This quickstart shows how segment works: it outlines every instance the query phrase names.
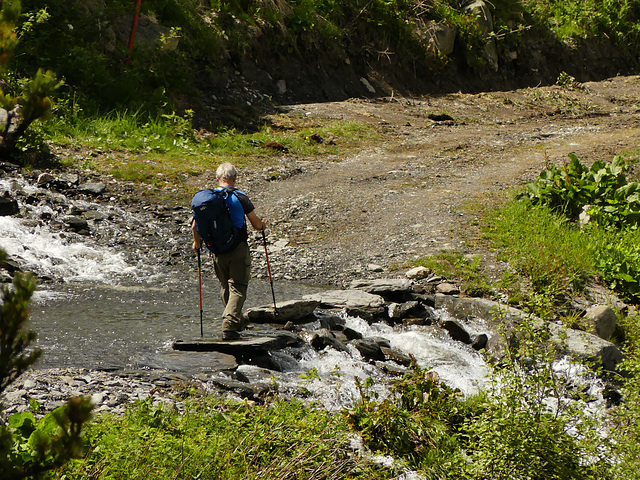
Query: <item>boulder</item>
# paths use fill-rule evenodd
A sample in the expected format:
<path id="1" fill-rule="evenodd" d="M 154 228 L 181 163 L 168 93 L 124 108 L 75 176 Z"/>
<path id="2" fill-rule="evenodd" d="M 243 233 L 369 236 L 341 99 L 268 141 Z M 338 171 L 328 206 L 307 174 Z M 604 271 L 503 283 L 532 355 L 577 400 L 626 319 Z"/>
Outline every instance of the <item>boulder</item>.
<path id="1" fill-rule="evenodd" d="M 406 302 L 402 303 L 391 303 L 388 307 L 388 314 L 391 320 L 400 320 L 412 316 L 419 316 L 420 313 L 424 313 L 424 307 L 416 300 Z"/>
<path id="2" fill-rule="evenodd" d="M 553 335 L 551 340 L 561 347 L 563 347 L 563 352 L 580 360 L 598 362 L 605 370 L 614 371 L 617 365 L 624 358 L 619 349 L 612 343 L 597 336 L 586 332 L 572 329 L 565 329 L 561 326 L 554 324 L 550 324 L 550 329 Z"/>
<path id="3" fill-rule="evenodd" d="M 529 315 L 522 311 L 514 308 L 491 300 L 480 298 L 464 298 L 441 294 L 437 294 L 434 299 L 434 306 L 438 309 L 445 309 L 451 315 L 457 318 L 465 319 L 468 317 L 477 317 L 485 320 L 492 329 L 499 325 L 503 320 L 509 322 L 516 322 L 529 316 Z"/>
<path id="4" fill-rule="evenodd" d="M 317 350 L 322 350 L 327 347 L 335 348 L 335 350 L 348 352 L 346 345 L 338 340 L 334 333 L 326 329 L 319 329 L 313 333 L 311 338 L 310 343 L 313 348 Z"/>
<path id="5" fill-rule="evenodd" d="M 488 337 L 486 334 L 482 333 L 472 337 L 471 341 L 471 345 L 473 349 L 478 351 L 483 349 L 487 347 L 488 341 Z"/>
<path id="6" fill-rule="evenodd" d="M 0 197 L 0 216 L 8 216 L 17 215 L 19 212 L 19 207 L 18 202 L 14 199 L 7 196 L 3 196 L 5 197 Z"/>
<path id="7" fill-rule="evenodd" d="M 52 174 L 48 173 L 43 173 L 38 176 L 37 183 L 39 185 L 45 185 L 54 181 L 56 179 L 55 178 Z"/>
<path id="8" fill-rule="evenodd" d="M 82 184 L 78 186 L 78 190 L 80 193 L 84 193 L 89 195 L 98 196 L 105 192 L 107 188 L 105 183 L 99 182 L 88 182 Z"/>
<path id="9" fill-rule="evenodd" d="M 360 353 L 364 359 L 371 360 L 385 360 L 385 356 L 379 344 L 373 339 L 357 339 L 350 342 Z"/>
<path id="10" fill-rule="evenodd" d="M 246 310 L 246 315 L 250 322 L 257 323 L 261 323 L 270 322 L 274 323 L 285 324 L 290 321 L 295 322 L 311 315 L 320 304 L 318 300 L 305 299 L 300 300 L 293 300 L 276 303 L 277 315 L 275 314 L 273 305 L 267 305 L 251 308 Z"/>
<path id="11" fill-rule="evenodd" d="M 329 311 L 315 310 L 314 315 L 317 321 L 319 321 L 321 328 L 325 328 L 329 330 L 335 330 L 342 331 L 346 322 L 344 318 L 333 312 Z"/>
<path id="12" fill-rule="evenodd" d="M 304 296 L 303 300 L 310 300 L 319 302 L 319 306 L 323 308 L 332 308 L 345 309 L 349 315 L 358 316 L 367 320 L 371 320 L 385 316 L 386 312 L 384 299 L 381 296 L 372 294 L 359 290 L 333 290 Z"/>
<path id="13" fill-rule="evenodd" d="M 443 329 L 447 330 L 451 338 L 457 341 L 467 344 L 471 343 L 471 336 L 463 326 L 458 322 L 454 320 L 446 320 L 441 325 Z"/>
<path id="14" fill-rule="evenodd" d="M 382 346 L 381 350 L 385 357 L 385 361 L 393 361 L 403 366 L 407 367 L 411 365 L 412 359 L 410 355 L 408 355 L 400 350 L 393 348 L 386 347 Z"/>
<path id="15" fill-rule="evenodd" d="M 396 298 L 401 297 L 411 292 L 412 282 L 408 279 L 404 278 L 402 279 L 389 279 L 355 280 L 351 282 L 350 289 L 361 290 L 371 294 L 383 296 L 384 298 L 391 297 Z"/>
<path id="16" fill-rule="evenodd" d="M 407 271 L 405 274 L 406 277 L 413 280 L 417 280 L 427 278 L 431 273 L 430 269 L 422 266 L 418 266 Z"/>
<path id="17" fill-rule="evenodd" d="M 591 328 L 591 333 L 595 333 L 599 337 L 606 340 L 614 333 L 617 323 L 617 315 L 611 307 L 604 305 L 597 305 L 586 309 L 585 318 L 588 322 Z"/>
<path id="18" fill-rule="evenodd" d="M 515 326 L 525 319 L 531 319 L 536 326 L 545 324 L 543 320 L 512 307 L 506 306 L 490 300 L 479 298 L 464 298 L 442 295 L 435 295 L 436 308 L 444 308 L 452 315 L 459 318 L 466 318 L 472 316 L 484 319 L 492 330 L 496 330 L 501 324 L 507 331 L 512 331 Z M 559 353 L 571 355 L 581 360 L 595 361 L 599 363 L 607 370 L 615 370 L 616 366 L 622 359 L 622 354 L 614 344 L 592 334 L 572 329 L 567 329 L 560 325 L 547 323 L 551 337 L 546 341 L 551 341 L 558 346 Z M 496 358 L 500 358 L 507 340 L 503 334 L 497 334 L 488 339 L 486 349 Z"/>
<path id="19" fill-rule="evenodd" d="M 446 283 L 441 283 L 437 285 L 436 289 L 437 293 L 443 294 L 446 295 L 456 295 L 460 293 L 460 288 L 455 285 L 450 283 L 444 282 Z"/>
<path id="20" fill-rule="evenodd" d="M 80 232 L 89 228 L 87 220 L 73 215 L 63 217 L 63 222 L 72 230 L 76 232 Z"/>

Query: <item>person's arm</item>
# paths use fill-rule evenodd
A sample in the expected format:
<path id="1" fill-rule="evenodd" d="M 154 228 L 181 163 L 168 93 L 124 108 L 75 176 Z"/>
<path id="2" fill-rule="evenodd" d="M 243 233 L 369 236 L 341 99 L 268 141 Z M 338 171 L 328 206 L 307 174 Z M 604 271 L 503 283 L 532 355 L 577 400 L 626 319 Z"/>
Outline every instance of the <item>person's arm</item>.
<path id="1" fill-rule="evenodd" d="M 192 222 L 192 227 L 193 239 L 194 239 L 192 247 L 196 251 L 200 250 L 201 246 L 201 240 L 199 235 L 196 230 L 195 222 L 194 218 Z"/>
<path id="2" fill-rule="evenodd" d="M 259 230 L 258 231 L 266 229 L 266 225 L 264 221 L 259 218 L 256 214 L 255 211 L 252 211 L 247 214 L 247 217 L 255 230 Z"/>

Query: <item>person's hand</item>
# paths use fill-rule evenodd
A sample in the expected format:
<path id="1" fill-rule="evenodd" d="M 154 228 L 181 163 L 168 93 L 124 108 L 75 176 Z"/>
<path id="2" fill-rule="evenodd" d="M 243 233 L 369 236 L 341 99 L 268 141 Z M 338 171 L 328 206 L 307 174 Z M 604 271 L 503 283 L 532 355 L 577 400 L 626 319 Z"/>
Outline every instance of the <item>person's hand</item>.
<path id="1" fill-rule="evenodd" d="M 198 251 L 199 251 L 201 247 L 200 243 L 194 240 L 193 244 L 192 245 L 193 250 L 197 252 Z"/>

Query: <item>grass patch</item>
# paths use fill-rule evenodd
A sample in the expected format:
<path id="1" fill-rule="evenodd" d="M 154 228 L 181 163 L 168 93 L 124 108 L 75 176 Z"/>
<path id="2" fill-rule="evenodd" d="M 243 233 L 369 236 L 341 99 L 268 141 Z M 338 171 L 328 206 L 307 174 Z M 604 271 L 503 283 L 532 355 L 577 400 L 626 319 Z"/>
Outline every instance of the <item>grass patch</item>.
<path id="1" fill-rule="evenodd" d="M 196 397 L 186 400 L 184 411 L 180 413 L 174 408 L 154 404 L 152 399 L 141 401 L 122 417 L 105 416 L 89 426 L 87 436 L 90 448 L 85 459 L 72 461 L 51 478 L 83 479 L 88 478 L 139 478 L 172 479 L 178 478 L 253 479 L 275 478 L 282 479 L 342 478 L 363 479 L 387 478 L 382 473 L 352 454 L 347 434 L 349 430 L 340 416 L 334 416 L 296 401 L 276 400 L 261 406 L 226 402 L 212 396 Z"/>
<path id="2" fill-rule="evenodd" d="M 498 250 L 502 259 L 509 262 L 518 272 L 530 279 L 535 292 L 558 298 L 566 293 L 578 290 L 584 283 L 586 276 L 594 273 L 593 260 L 588 253 L 588 241 L 581 230 L 567 220 L 560 218 L 545 206 L 532 206 L 526 202 L 513 201 L 501 209 L 486 212 L 484 232 Z"/>
<path id="3" fill-rule="evenodd" d="M 462 290 L 470 296 L 490 296 L 493 292 L 493 288 L 480 267 L 480 257 L 467 257 L 459 252 L 452 252 L 444 251 L 436 255 L 423 258 L 416 261 L 413 265 L 422 266 L 430 269 L 436 274 L 452 280 L 460 281 Z"/>
<path id="4" fill-rule="evenodd" d="M 180 184 L 185 175 L 198 175 L 208 170 L 214 170 L 221 163 L 229 161 L 240 167 L 266 167 L 278 163 L 283 156 L 298 157 L 320 157 L 337 160 L 350 153 L 363 142 L 375 140 L 377 135 L 373 127 L 349 121 L 329 120 L 325 123 L 311 126 L 306 121 L 292 121 L 287 129 L 281 129 L 266 124 L 256 132 L 246 133 L 232 129 L 220 130 L 215 133 L 199 133 L 192 128 L 190 113 L 183 117 L 169 115 L 148 119 L 139 113 L 126 114 L 114 113 L 106 116 L 86 118 L 79 117 L 51 119 L 44 127 L 46 136 L 50 142 L 65 148 L 74 150 L 79 153 L 66 159 L 63 164 L 74 167 L 89 168 L 98 172 L 111 174 L 120 179 L 155 184 L 167 182 Z"/>

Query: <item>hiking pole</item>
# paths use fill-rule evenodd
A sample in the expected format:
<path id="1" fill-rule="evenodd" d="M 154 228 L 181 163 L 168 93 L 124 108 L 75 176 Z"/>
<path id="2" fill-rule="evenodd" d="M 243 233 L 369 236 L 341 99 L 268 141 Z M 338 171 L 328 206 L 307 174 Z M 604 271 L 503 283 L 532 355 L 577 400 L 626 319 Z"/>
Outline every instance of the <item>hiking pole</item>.
<path id="1" fill-rule="evenodd" d="M 200 327 L 201 337 L 203 337 L 203 317 L 202 296 L 202 292 L 201 269 L 201 260 L 200 249 L 197 249 L 198 271 L 199 294 L 200 317 Z"/>
<path id="2" fill-rule="evenodd" d="M 270 281 L 273 300 L 274 306 L 274 316 L 277 316 L 278 314 L 276 303 L 275 293 L 274 291 L 273 280 L 270 266 L 265 233 L 264 227 L 262 230 L 262 234 L 265 252 L 268 273 Z"/>

